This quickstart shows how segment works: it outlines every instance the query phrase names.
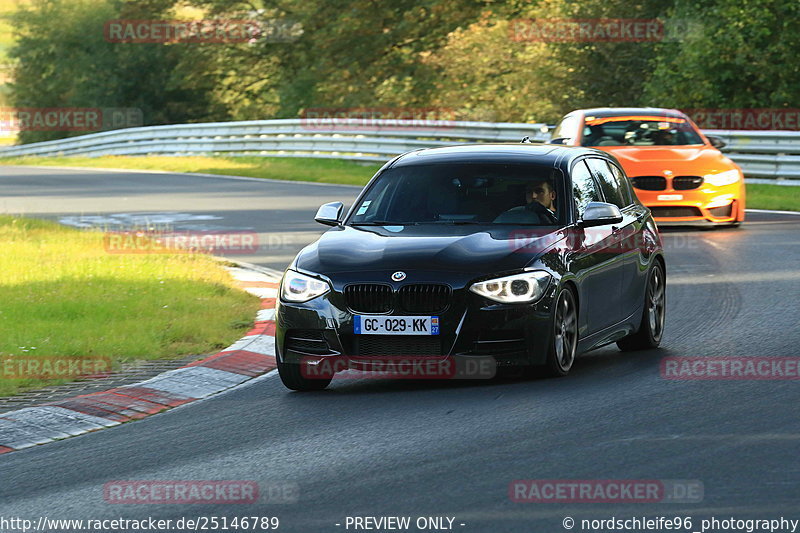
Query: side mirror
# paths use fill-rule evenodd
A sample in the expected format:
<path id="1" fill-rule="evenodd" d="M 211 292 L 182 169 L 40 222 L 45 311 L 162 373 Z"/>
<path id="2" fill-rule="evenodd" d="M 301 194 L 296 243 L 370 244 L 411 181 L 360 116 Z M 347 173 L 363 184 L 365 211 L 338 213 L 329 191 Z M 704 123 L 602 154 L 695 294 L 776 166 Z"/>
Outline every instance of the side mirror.
<path id="1" fill-rule="evenodd" d="M 565 145 L 569 143 L 571 140 L 570 138 L 560 137 L 556 138 L 553 138 L 548 141 L 547 144 Z"/>
<path id="2" fill-rule="evenodd" d="M 315 221 L 321 224 L 332 226 L 336 226 L 340 225 L 340 221 L 343 209 L 343 205 L 342 202 L 332 202 L 323 205 L 319 208 L 315 216 Z"/>
<path id="3" fill-rule="evenodd" d="M 727 144 L 721 137 L 713 136 L 709 136 L 707 135 L 706 137 L 711 145 L 719 150 L 720 150 L 727 146 Z"/>
<path id="4" fill-rule="evenodd" d="M 590 202 L 587 206 L 584 212 L 583 219 L 579 221 L 578 225 L 583 228 L 614 224 L 622 222 L 623 217 L 618 207 L 612 204 L 603 202 Z"/>

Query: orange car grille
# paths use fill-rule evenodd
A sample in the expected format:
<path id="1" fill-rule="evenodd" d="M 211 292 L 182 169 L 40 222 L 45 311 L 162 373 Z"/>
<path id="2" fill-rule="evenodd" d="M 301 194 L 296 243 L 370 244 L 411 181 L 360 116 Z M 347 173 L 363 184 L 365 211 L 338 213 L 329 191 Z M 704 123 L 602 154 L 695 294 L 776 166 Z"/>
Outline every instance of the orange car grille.
<path id="1" fill-rule="evenodd" d="M 699 208 L 691 206 L 652 206 L 650 208 L 654 217 L 666 218 L 687 217 L 693 217 L 702 216 L 702 213 Z"/>
<path id="2" fill-rule="evenodd" d="M 666 189 L 667 182 L 665 177 L 659 176 L 639 176 L 631 178 L 634 187 L 643 190 L 649 190 L 654 191 Z"/>
<path id="3" fill-rule="evenodd" d="M 673 179 L 672 183 L 673 189 L 678 190 L 687 190 L 696 189 L 700 187 L 703 183 L 704 179 L 699 176 L 678 176 Z"/>
<path id="4" fill-rule="evenodd" d="M 668 182 L 666 178 L 661 176 L 640 176 L 631 178 L 634 187 L 641 190 L 658 191 L 667 189 Z M 672 188 L 675 190 L 690 190 L 699 188 L 703 183 L 703 178 L 699 176 L 677 176 L 671 179 Z"/>

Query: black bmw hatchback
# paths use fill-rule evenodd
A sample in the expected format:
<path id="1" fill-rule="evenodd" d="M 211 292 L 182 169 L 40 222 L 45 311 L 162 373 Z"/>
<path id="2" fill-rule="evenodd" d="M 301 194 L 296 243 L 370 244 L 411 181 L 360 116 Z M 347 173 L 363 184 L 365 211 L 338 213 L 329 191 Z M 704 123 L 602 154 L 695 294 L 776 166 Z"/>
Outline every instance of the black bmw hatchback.
<path id="1" fill-rule="evenodd" d="M 300 251 L 283 276 L 276 313 L 276 360 L 283 383 L 293 390 L 317 390 L 326 387 L 339 369 L 371 370 L 369 362 L 388 357 L 409 357 L 431 361 L 490 359 L 498 367 L 539 367 L 555 377 L 568 374 L 578 354 L 615 341 L 622 350 L 654 348 L 660 343 L 665 319 L 665 265 L 660 237 L 650 212 L 637 199 L 620 165 L 608 154 L 591 149 L 555 146 L 489 144 L 418 150 L 395 158 L 378 171 L 345 215 L 339 201 L 321 206 L 315 220 L 333 227 L 318 240 Z"/>

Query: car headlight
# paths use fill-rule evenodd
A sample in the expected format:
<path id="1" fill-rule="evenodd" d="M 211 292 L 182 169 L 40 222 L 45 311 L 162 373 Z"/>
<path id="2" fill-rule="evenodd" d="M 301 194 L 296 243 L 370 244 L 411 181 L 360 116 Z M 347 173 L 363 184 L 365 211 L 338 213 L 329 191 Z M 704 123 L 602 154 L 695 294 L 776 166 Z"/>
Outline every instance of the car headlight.
<path id="1" fill-rule="evenodd" d="M 326 293 L 331 289 L 327 282 L 308 276 L 292 270 L 287 270 L 284 276 L 281 286 L 281 296 L 282 300 L 290 302 L 305 302 L 322 295 Z"/>
<path id="2" fill-rule="evenodd" d="M 723 186 L 730 185 L 740 180 L 740 172 L 736 169 L 729 170 L 714 174 L 708 174 L 704 176 L 705 182 L 715 186 Z"/>
<path id="3" fill-rule="evenodd" d="M 543 296 L 551 278 L 549 273 L 542 271 L 533 271 L 479 282 L 472 285 L 470 291 L 494 301 L 505 303 L 532 303 L 538 300 Z"/>

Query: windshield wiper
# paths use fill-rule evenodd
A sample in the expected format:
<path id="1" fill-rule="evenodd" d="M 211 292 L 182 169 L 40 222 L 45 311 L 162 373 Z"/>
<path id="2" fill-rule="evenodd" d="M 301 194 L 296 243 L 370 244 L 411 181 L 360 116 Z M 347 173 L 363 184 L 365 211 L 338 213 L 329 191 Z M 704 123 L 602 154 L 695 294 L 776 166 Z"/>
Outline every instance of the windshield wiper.
<path id="1" fill-rule="evenodd" d="M 438 220 L 436 221 L 410 222 L 373 221 L 365 222 L 357 222 L 349 224 L 352 226 L 416 226 L 430 224 L 464 225 L 483 225 L 486 223 L 472 220 Z"/>
<path id="2" fill-rule="evenodd" d="M 349 224 L 352 226 L 403 226 L 414 225 L 418 223 L 402 222 L 380 221 L 370 221 L 368 222 L 357 222 Z"/>
<path id="3" fill-rule="evenodd" d="M 560 228 L 564 226 L 561 224 L 545 224 L 533 223 L 511 222 L 493 222 L 488 225 L 499 226 L 518 226 L 541 227 L 545 228 L 556 227 Z"/>
<path id="4" fill-rule="evenodd" d="M 432 224 L 438 224 L 459 225 L 482 225 L 485 224 L 479 221 L 471 220 L 440 220 L 436 221 L 429 222 Z"/>

